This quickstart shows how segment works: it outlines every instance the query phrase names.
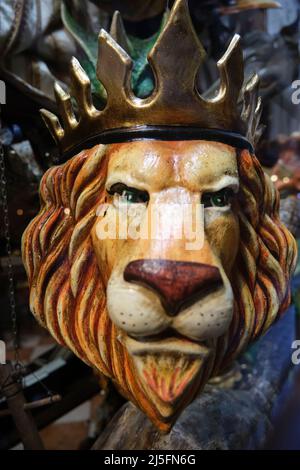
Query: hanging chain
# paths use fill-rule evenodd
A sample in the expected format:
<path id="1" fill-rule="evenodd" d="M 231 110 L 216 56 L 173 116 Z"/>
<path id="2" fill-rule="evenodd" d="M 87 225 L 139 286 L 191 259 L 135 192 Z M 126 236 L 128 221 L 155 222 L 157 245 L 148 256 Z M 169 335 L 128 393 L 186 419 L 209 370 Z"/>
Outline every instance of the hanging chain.
<path id="1" fill-rule="evenodd" d="M 15 296 L 14 277 L 14 272 L 12 259 L 12 255 L 10 233 L 10 229 L 7 194 L 7 183 L 5 171 L 5 161 L 3 144 L 0 137 L 0 191 L 3 210 L 4 228 L 4 235 L 6 242 L 6 251 L 8 262 L 8 275 L 9 289 L 8 289 L 11 318 L 11 323 L 13 338 L 15 369 L 18 374 L 15 379 L 22 383 L 22 371 L 24 367 L 19 357 L 18 325 Z M 41 379 L 33 371 L 32 374 L 37 380 L 46 392 L 48 396 L 52 397 L 53 393 Z M 0 125 L 1 127 L 1 120 Z"/>
<path id="2" fill-rule="evenodd" d="M 11 321 L 13 338 L 13 342 L 15 363 L 15 367 L 20 366 L 19 357 L 18 330 L 16 307 L 15 295 L 14 278 L 14 272 L 13 268 L 11 244 L 10 233 L 10 229 L 8 208 L 7 191 L 7 184 L 5 172 L 5 168 L 4 149 L 2 142 L 0 138 L 0 191 L 2 203 L 3 210 L 4 230 L 4 235 L 6 243 L 6 249 L 8 264 L 8 287 L 9 301 L 11 317 Z"/>
<path id="3" fill-rule="evenodd" d="M 4 145 L 0 137 L 0 192 L 3 211 L 4 229 L 4 235 L 6 243 L 6 251 L 8 262 L 8 280 L 9 286 L 8 290 L 11 319 L 11 323 L 13 338 L 14 356 L 15 364 L 14 366 L 17 374 L 15 378 L 22 386 L 22 371 L 24 367 L 19 357 L 18 327 L 16 306 L 14 280 L 14 272 L 12 258 L 12 254 L 10 232 L 9 213 L 8 209 L 7 186 L 5 167 Z M 41 379 L 32 371 L 33 375 L 46 392 L 49 397 L 53 397 L 53 393 Z M 2 384 L 0 392 L 5 385 L 6 384 Z M 1 118 L 0 120 L 0 130 L 1 128 Z"/>

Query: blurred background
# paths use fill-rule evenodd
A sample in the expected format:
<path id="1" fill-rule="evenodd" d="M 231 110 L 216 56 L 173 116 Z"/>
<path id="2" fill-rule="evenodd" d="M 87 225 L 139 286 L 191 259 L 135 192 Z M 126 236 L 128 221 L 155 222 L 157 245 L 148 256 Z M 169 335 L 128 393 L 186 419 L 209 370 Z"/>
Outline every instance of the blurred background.
<path id="1" fill-rule="evenodd" d="M 0 6 L 0 100 L 1 104 L 0 160 L 0 339 L 7 343 L 7 359 L 12 360 L 12 367 L 0 388 L 0 448 L 22 448 L 26 436 L 16 429 L 16 419 L 22 420 L 22 416 L 15 416 L 7 407 L 8 394 L 6 385 L 11 381 L 31 410 L 33 418 L 26 426 L 31 426 L 34 443 L 27 443 L 38 447 L 42 444 L 48 449 L 88 449 L 125 401 L 106 378 L 98 376 L 69 352 L 57 346 L 46 331 L 40 328 L 29 311 L 28 286 L 21 258 L 20 245 L 22 233 L 39 208 L 38 186 L 41 177 L 47 168 L 61 161 L 53 142 L 39 115 L 39 108 L 44 107 L 57 113 L 53 90 L 53 81 L 58 80 L 64 89 L 69 85 L 69 61 L 75 54 L 91 79 L 93 98 L 96 105 L 101 108 L 105 102 L 105 91 L 96 79 L 97 37 L 101 28 L 109 30 L 134 60 L 132 88 L 139 97 L 147 97 L 154 88 L 153 75 L 146 58 L 166 20 L 167 10 L 174 2 L 163 0 L 20 0 L 15 2 L 2 0 Z M 257 148 L 257 156 L 281 194 L 281 217 L 297 239 L 300 240 L 300 105 L 293 100 L 300 75 L 300 6 L 298 0 L 282 0 L 278 3 L 270 0 L 190 0 L 189 4 L 195 28 L 207 52 L 207 60 L 198 77 L 199 87 L 205 96 L 211 96 L 218 87 L 216 61 L 221 57 L 234 33 L 241 34 L 244 53 L 246 78 L 254 71 L 259 75 L 264 106 L 262 120 L 264 127 Z M 300 449 L 300 373 L 288 370 L 284 388 L 272 417 L 272 430 L 263 446 L 272 449 Z M 299 265 L 296 270 L 293 286 L 293 300 L 296 311 L 300 311 Z M 113 13 L 120 10 L 122 20 Z"/>

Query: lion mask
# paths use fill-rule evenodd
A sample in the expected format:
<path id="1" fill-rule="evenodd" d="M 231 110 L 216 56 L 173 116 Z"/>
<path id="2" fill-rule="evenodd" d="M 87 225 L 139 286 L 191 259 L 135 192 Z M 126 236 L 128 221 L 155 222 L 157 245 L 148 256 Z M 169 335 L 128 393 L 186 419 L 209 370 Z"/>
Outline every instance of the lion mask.
<path id="1" fill-rule="evenodd" d="M 62 165 L 49 169 L 43 177 L 40 188 L 41 211 L 24 232 L 22 244 L 23 257 L 30 283 L 30 307 L 37 319 L 53 335 L 57 342 L 69 348 L 85 362 L 113 380 L 124 395 L 146 413 L 160 430 L 167 431 L 183 408 L 199 393 L 210 377 L 221 372 L 253 341 L 267 330 L 290 304 L 289 282 L 294 268 L 296 252 L 295 241 L 278 217 L 279 195 L 255 158 L 246 150 L 238 150 L 226 144 L 206 141 L 158 141 L 146 139 L 122 144 L 100 145 L 81 152 Z M 192 238 L 167 236 L 184 215 L 180 210 L 173 216 L 163 212 L 160 219 L 151 222 L 151 236 L 148 222 L 151 209 L 157 204 L 189 206 L 193 217 L 198 209 L 197 201 L 203 208 L 203 237 L 200 248 L 189 244 Z M 136 232 L 144 236 L 124 236 L 118 232 L 112 237 L 102 237 L 103 227 L 117 220 L 121 209 L 131 205 L 140 210 L 126 213 L 127 223 L 134 219 Z"/>

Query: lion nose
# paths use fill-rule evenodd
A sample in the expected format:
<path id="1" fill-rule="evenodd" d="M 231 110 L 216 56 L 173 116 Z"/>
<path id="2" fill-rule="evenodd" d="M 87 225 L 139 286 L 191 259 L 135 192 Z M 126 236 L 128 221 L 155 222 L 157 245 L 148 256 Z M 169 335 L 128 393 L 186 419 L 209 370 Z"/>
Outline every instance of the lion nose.
<path id="1" fill-rule="evenodd" d="M 220 272 L 217 267 L 200 263 L 179 261 L 142 259 L 130 262 L 126 267 L 124 271 L 124 279 L 129 282 L 139 283 L 156 291 L 160 296 L 163 304 L 169 315 L 174 316 L 184 307 L 194 302 L 202 295 L 206 292 L 217 289 L 223 284 Z"/>

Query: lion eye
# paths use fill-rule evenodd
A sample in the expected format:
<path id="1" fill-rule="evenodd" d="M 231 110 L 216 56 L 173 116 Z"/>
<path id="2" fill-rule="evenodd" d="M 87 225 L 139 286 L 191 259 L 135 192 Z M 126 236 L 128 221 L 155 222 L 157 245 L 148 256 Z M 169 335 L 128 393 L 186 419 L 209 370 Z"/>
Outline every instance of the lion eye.
<path id="1" fill-rule="evenodd" d="M 205 193 L 202 195 L 202 199 L 201 201 L 205 208 L 208 207 L 224 207 L 230 205 L 232 199 L 234 194 L 232 189 L 228 188 L 225 188 L 221 190 L 216 192 L 209 193 Z"/>
<path id="2" fill-rule="evenodd" d="M 149 200 L 149 195 L 147 191 L 143 191 L 136 188 L 127 187 L 127 186 L 122 183 L 115 183 L 107 192 L 111 195 L 118 195 L 127 202 L 132 203 L 147 203 Z"/>

